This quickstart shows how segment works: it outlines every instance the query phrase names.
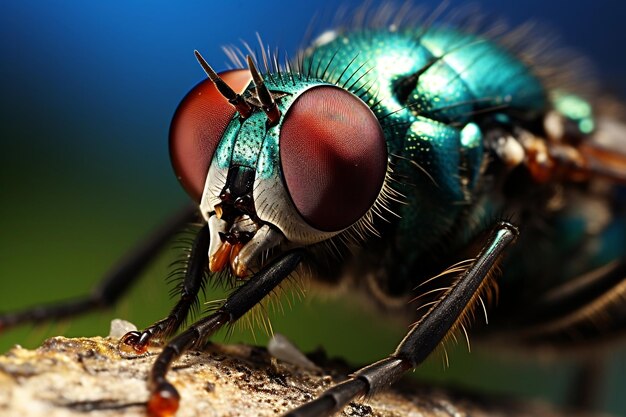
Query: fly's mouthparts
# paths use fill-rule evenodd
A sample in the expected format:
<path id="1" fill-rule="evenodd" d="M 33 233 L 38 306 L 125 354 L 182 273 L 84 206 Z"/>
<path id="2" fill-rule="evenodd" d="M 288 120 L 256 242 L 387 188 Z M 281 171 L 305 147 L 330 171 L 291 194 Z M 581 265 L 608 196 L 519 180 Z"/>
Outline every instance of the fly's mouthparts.
<path id="1" fill-rule="evenodd" d="M 231 250 L 233 246 L 227 242 L 222 242 L 216 249 L 213 253 L 209 255 L 209 270 L 212 272 L 218 272 L 222 270 L 227 263 L 229 259 Z"/>
<path id="2" fill-rule="evenodd" d="M 248 243 L 242 246 L 238 253 L 231 261 L 231 269 L 236 276 L 241 277 L 248 275 L 250 272 L 250 266 L 260 263 L 260 258 L 263 252 L 271 249 L 279 245 L 284 239 L 284 235 L 275 229 L 266 224 L 259 229 Z"/>
<path id="3" fill-rule="evenodd" d="M 215 211 L 215 214 L 218 219 L 221 219 L 223 215 L 223 209 L 222 204 L 218 204 L 214 206 Z"/>
<path id="4" fill-rule="evenodd" d="M 286 239 L 282 233 L 268 224 L 260 224 L 246 215 L 239 216 L 231 224 L 218 217 L 217 213 L 209 218 L 208 226 L 210 231 L 209 260 L 209 271 L 214 272 L 222 271 L 228 264 L 235 277 L 243 278 L 251 274 L 252 269 L 256 269 L 262 266 L 262 261 L 261 257 L 264 252 L 280 245 Z"/>
<path id="5" fill-rule="evenodd" d="M 233 232 L 223 233 L 221 232 L 219 233 L 220 239 L 222 242 L 226 241 L 232 245 L 239 244 L 244 244 L 251 240 L 254 234 L 254 233 L 250 232 L 240 231 L 235 231 Z"/>

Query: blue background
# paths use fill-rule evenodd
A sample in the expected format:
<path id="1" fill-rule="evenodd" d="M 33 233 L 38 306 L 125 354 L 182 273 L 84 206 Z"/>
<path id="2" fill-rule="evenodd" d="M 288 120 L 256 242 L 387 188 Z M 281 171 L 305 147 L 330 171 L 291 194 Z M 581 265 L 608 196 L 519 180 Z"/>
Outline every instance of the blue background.
<path id="1" fill-rule="evenodd" d="M 240 45 L 240 39 L 253 43 L 258 31 L 266 42 L 294 55 L 314 14 L 321 29 L 337 8 L 335 1 L 301 2 L 217 2 L 207 1 L 167 2 L 4 1 L 0 2 L 0 311 L 85 293 L 116 259 L 173 210 L 187 201 L 171 172 L 167 150 L 167 133 L 171 116 L 182 96 L 204 76 L 191 53 L 197 48 L 217 69 L 224 69 L 227 61 L 219 46 L 230 44 Z M 532 20 L 542 23 L 533 35 L 539 40 L 558 32 L 561 45 L 570 46 L 596 64 L 596 76 L 612 94 L 626 98 L 626 7 L 619 1 L 586 0 L 505 2 L 493 0 L 476 2 L 491 19 L 504 18 L 513 26 Z M 322 343 L 329 353 L 351 358 L 356 363 L 377 359 L 391 350 L 402 334 L 402 326 L 389 326 L 391 319 L 362 315 L 359 304 L 334 300 L 322 303 L 308 300 L 294 303 L 293 312 L 275 318 L 273 328 L 290 336 L 307 351 Z M 462 346 L 451 355 L 451 368 L 444 371 L 437 357 L 416 373 L 420 378 L 465 385 L 475 389 L 548 397 L 562 403 L 571 371 L 570 366 L 521 358 L 494 358 L 488 347 L 468 355 Z M 170 256 L 166 255 L 146 273 L 144 281 L 112 312 L 92 314 L 69 325 L 14 330 L 0 336 L 0 350 L 6 350 L 13 342 L 35 347 L 43 337 L 62 332 L 69 335 L 106 334 L 109 319 L 119 316 L 129 318 L 141 327 L 165 314 L 170 305 L 163 280 Z M 625 383 L 626 359 L 619 354 L 602 354 L 612 358 L 604 407 L 625 416 L 626 404 L 620 394 Z M 231 341 L 251 340 L 250 332 L 236 332 Z M 419 2 L 432 8 L 440 2 Z M 256 342 L 263 344 L 266 336 L 259 334 Z M 465 2 L 451 1 L 451 9 Z M 341 2 L 349 6 L 362 2 Z"/>

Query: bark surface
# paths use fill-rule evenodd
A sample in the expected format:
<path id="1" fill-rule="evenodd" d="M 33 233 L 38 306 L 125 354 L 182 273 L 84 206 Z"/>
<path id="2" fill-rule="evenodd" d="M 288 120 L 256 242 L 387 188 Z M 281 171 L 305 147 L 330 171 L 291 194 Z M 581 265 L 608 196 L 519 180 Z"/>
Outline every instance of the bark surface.
<path id="1" fill-rule="evenodd" d="M 0 416 L 41 417 L 81 416 L 99 417 L 110 416 L 146 416 L 145 403 L 147 399 L 146 377 L 159 349 L 154 348 L 144 355 L 130 358 L 120 355 L 116 338 L 75 338 L 53 337 L 36 350 L 28 350 L 17 346 L 0 357 Z M 177 416 L 280 416 L 283 412 L 312 398 L 333 384 L 345 378 L 349 371 L 341 361 L 329 361 L 321 355 L 312 358 L 322 369 L 308 370 L 272 358 L 265 349 L 241 345 L 213 345 L 206 349 L 188 353 L 176 362 L 169 374 L 170 381 L 179 389 L 182 399 Z M 443 416 L 471 416 L 478 417 L 509 416 L 516 417 L 527 416 L 544 417 L 571 416 L 576 414 L 556 410 L 544 404 L 514 401 L 510 399 L 471 395 L 420 385 L 406 380 L 364 402 L 353 402 L 340 415 L 356 417 Z"/>

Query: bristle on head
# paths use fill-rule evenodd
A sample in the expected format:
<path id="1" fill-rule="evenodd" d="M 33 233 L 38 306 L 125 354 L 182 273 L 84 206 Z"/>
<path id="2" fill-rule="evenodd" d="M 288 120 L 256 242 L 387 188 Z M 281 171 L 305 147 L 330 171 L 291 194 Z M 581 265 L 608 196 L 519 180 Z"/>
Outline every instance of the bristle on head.
<path id="1" fill-rule="evenodd" d="M 252 57 L 248 54 L 247 59 L 248 66 L 254 82 L 257 97 L 262 106 L 263 110 L 266 114 L 270 125 L 275 125 L 280 119 L 281 114 L 272 96 L 256 66 Z"/>
<path id="2" fill-rule="evenodd" d="M 226 84 L 206 61 L 197 50 L 193 51 L 199 63 L 209 78 L 214 84 L 221 95 L 229 101 L 238 111 L 242 118 L 248 118 L 252 112 L 252 108 L 241 95 L 236 93 L 231 87 Z"/>

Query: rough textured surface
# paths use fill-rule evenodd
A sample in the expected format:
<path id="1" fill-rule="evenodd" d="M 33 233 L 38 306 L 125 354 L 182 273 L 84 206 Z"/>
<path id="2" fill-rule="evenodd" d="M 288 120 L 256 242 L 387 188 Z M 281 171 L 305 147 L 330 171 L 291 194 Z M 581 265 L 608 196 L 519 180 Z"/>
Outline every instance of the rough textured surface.
<path id="1" fill-rule="evenodd" d="M 158 352 L 156 348 L 139 357 L 127 358 L 120 356 L 115 339 L 95 337 L 71 339 L 56 337 L 48 340 L 37 350 L 27 350 L 17 346 L 0 358 L 0 416 L 145 416 L 144 405 L 148 395 L 145 380 L 150 367 Z M 242 345 L 222 346 L 214 345 L 203 351 L 186 354 L 174 364 L 169 376 L 183 396 L 178 416 L 277 416 L 286 410 L 311 398 L 345 376 L 345 365 L 326 360 L 322 354 L 312 358 L 326 370 L 311 371 L 281 362 L 270 357 L 264 349 Z M 571 416 L 573 413 L 560 413 L 546 406 L 532 403 L 518 403 L 505 399 L 483 398 L 419 386 L 405 380 L 392 390 L 380 394 L 363 404 L 354 402 L 343 411 L 343 415 L 356 417 L 443 416 Z"/>

